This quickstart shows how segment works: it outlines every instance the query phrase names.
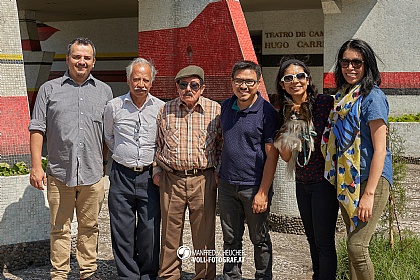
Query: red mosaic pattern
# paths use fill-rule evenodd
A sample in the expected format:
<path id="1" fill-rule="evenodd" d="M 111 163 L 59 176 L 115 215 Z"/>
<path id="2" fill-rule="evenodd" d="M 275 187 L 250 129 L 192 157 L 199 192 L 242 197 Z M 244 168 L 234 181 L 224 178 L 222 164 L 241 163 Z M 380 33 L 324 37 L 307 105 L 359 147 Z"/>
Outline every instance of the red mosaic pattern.
<path id="1" fill-rule="evenodd" d="M 1 122 L 0 149 L 0 156 L 5 156 L 29 154 L 30 153 L 29 144 L 29 134 L 28 127 L 30 118 L 29 117 L 29 113 L 28 100 L 26 96 L 14 96 L 12 97 L 0 97 L 0 116 Z"/>
<path id="2" fill-rule="evenodd" d="M 239 1 L 226 0 L 211 3 L 202 11 L 188 27 L 139 32 L 139 56 L 153 60 L 158 71 L 153 90 L 156 96 L 163 99 L 168 99 L 176 97 L 174 78 L 177 72 L 182 68 L 188 65 L 195 64 L 204 68 L 206 84 L 205 94 L 216 101 L 224 100 L 232 95 L 232 87 L 230 79 L 233 64 L 243 59 L 257 61 L 244 16 Z M 268 98 L 264 83 L 259 87 L 263 97 Z"/>
<path id="3" fill-rule="evenodd" d="M 381 72 L 381 78 L 382 82 L 380 88 L 398 89 L 413 89 L 420 88 L 420 72 Z M 334 88 L 336 87 L 334 78 L 334 74 L 330 72 L 326 72 L 328 73 L 324 73 L 324 88 Z"/>

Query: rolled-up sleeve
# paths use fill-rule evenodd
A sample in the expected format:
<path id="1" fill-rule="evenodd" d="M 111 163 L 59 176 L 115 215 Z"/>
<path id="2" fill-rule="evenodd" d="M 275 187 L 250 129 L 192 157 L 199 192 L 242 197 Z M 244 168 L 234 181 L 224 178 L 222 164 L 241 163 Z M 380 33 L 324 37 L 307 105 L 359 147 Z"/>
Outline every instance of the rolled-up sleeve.
<path id="1" fill-rule="evenodd" d="M 52 91 L 51 85 L 45 84 L 40 87 L 40 88 L 37 95 L 30 123 L 28 127 L 29 131 L 35 130 L 40 131 L 45 134 L 46 130 L 46 120 L 47 112 L 48 96 L 48 92 Z"/>

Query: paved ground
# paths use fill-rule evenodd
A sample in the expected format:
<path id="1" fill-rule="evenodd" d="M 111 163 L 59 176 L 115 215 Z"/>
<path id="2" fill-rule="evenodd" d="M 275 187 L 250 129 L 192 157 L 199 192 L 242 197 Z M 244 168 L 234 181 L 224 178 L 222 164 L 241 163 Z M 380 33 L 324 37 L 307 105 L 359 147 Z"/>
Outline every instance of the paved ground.
<path id="1" fill-rule="evenodd" d="M 274 257 L 273 274 L 275 279 L 290 280 L 294 279 L 305 280 L 311 279 L 311 267 L 309 251 L 305 236 L 271 232 L 273 243 Z M 417 205 L 420 201 L 420 193 L 416 190 L 420 190 L 420 165 L 410 165 L 405 183 L 407 190 L 408 203 L 407 216 L 400 220 L 401 227 L 413 230 L 415 232 L 420 232 L 420 212 Z M 100 217 L 100 229 L 101 233 L 99 247 L 99 272 L 101 277 L 106 280 L 117 279 L 116 269 L 112 254 L 109 230 L 109 218 L 107 204 L 105 202 Z M 0 275 L 0 279 L 11 279 L 15 280 L 24 279 L 49 279 L 49 266 L 42 267 L 33 267 Z M 245 279 L 253 279 L 253 251 L 246 231 L 244 241 L 244 248 L 245 260 L 243 264 L 243 275 Z M 183 265 L 183 279 L 192 279 L 194 270 L 192 261 L 186 260 Z M 217 219 L 216 239 L 217 251 L 221 251 L 222 241 L 222 235 L 219 221 Z M 190 229 L 187 222 L 184 232 L 184 243 L 192 248 Z M 74 259 L 71 261 L 72 271 L 69 278 L 71 280 L 78 279 L 77 264 Z M 218 262 L 217 269 L 217 279 L 223 279 L 220 275 L 222 271 L 222 264 Z M 342 232 L 337 234 L 337 238 L 341 238 L 345 235 Z"/>

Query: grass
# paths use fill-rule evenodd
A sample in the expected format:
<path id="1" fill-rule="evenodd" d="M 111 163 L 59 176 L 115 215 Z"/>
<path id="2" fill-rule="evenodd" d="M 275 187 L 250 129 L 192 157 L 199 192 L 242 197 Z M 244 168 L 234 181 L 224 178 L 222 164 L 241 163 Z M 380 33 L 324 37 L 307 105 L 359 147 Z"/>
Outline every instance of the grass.
<path id="1" fill-rule="evenodd" d="M 420 113 L 416 113 L 418 114 L 408 114 L 401 116 L 393 117 L 389 117 L 388 120 L 390 122 L 420 122 Z"/>
<path id="2" fill-rule="evenodd" d="M 369 248 L 370 256 L 373 262 L 375 271 L 375 279 L 388 280 L 420 280 L 420 240 L 419 236 L 409 232 L 404 232 L 402 242 L 399 240 L 399 236 L 395 235 L 395 246 L 393 251 L 391 248 L 388 236 L 377 232 L 372 239 Z M 349 279 L 348 260 L 346 246 L 346 240 L 345 238 L 339 241 L 337 249 L 338 264 L 337 277 L 336 279 L 344 280 Z"/>

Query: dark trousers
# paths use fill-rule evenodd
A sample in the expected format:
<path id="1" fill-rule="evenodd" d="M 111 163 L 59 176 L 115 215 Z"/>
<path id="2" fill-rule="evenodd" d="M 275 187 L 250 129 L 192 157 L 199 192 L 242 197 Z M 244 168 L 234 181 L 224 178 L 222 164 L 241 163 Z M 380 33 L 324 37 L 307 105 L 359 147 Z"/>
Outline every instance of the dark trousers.
<path id="1" fill-rule="evenodd" d="M 296 194 L 298 206 L 305 231 L 309 244 L 314 274 L 312 279 L 323 280 L 329 279 L 333 280 L 336 278 L 337 262 L 335 243 L 335 230 L 338 212 L 338 202 L 335 188 L 325 179 L 318 183 L 310 184 L 296 183 Z"/>
<path id="2" fill-rule="evenodd" d="M 135 172 L 113 161 L 113 164 L 110 175 L 110 188 L 108 200 L 110 216 L 111 233 L 113 252 L 118 272 L 120 279 L 156 279 L 158 273 L 159 267 L 160 227 L 160 213 L 159 188 L 152 181 L 152 170 L 142 172 L 142 173 Z"/>
<path id="3" fill-rule="evenodd" d="M 273 193 L 270 189 L 268 207 L 267 211 L 260 213 L 253 213 L 252 206 L 253 199 L 258 190 L 259 186 L 251 186 L 231 185 L 219 178 L 218 199 L 218 203 L 224 243 L 223 247 L 224 252 L 231 253 L 242 250 L 242 239 L 245 227 L 244 226 L 245 219 L 248 225 L 249 235 L 254 247 L 255 279 L 272 279 L 272 245 L 269 233 L 268 221 L 269 215 L 269 210 Z M 223 274 L 225 279 L 241 279 L 241 262 L 230 261 L 224 263 Z M 250 253 L 244 252 L 243 257 L 245 261 L 250 257 Z"/>

